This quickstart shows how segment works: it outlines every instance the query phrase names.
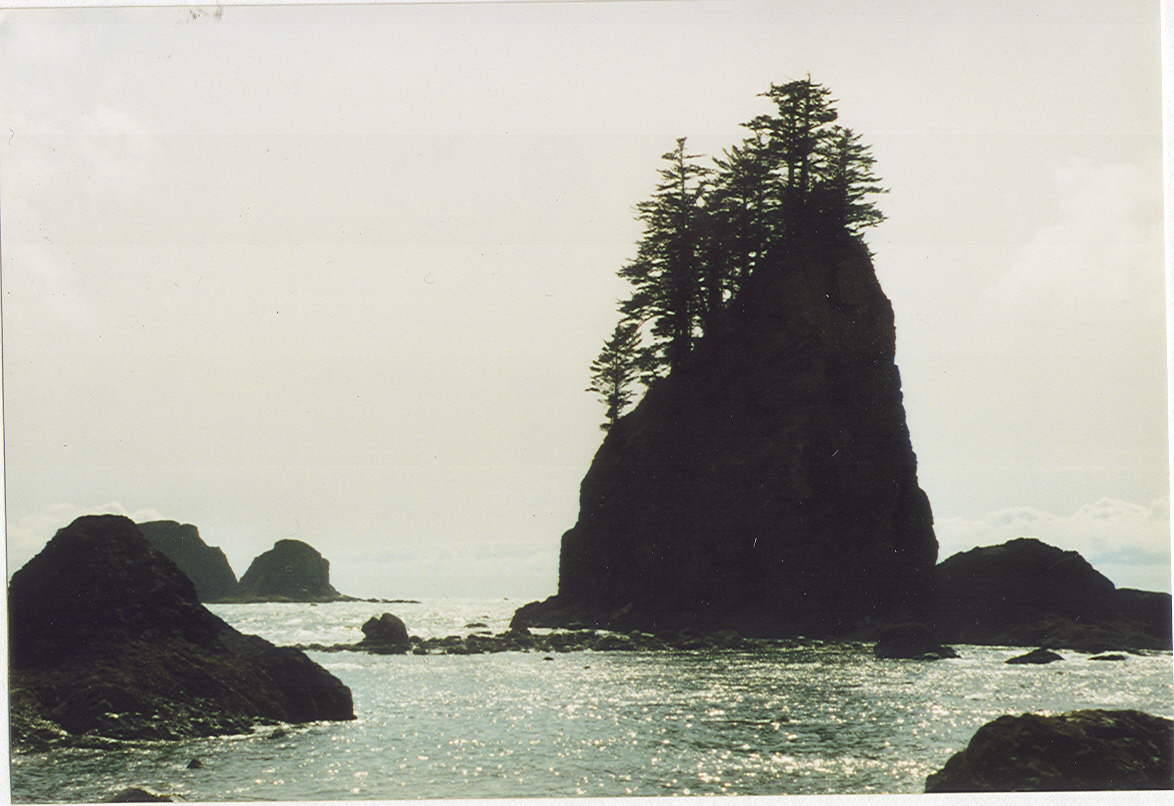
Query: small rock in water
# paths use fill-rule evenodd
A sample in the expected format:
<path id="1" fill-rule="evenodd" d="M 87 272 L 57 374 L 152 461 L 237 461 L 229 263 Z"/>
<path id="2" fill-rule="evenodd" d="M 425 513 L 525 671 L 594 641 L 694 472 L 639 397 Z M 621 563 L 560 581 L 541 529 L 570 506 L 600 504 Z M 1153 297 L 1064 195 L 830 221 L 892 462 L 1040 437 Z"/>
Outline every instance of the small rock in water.
<path id="1" fill-rule="evenodd" d="M 552 661 L 554 660 L 552 656 L 545 656 L 544 658 L 543 656 L 543 661 Z"/>
<path id="2" fill-rule="evenodd" d="M 171 798 L 164 795 L 154 793 L 144 789 L 135 787 L 131 787 L 122 790 L 110 798 L 105 802 L 112 803 L 137 802 L 172 802 Z"/>
<path id="3" fill-rule="evenodd" d="M 1120 654 L 1103 654 L 1090 657 L 1089 660 L 1096 661 L 1125 661 L 1126 659 L 1124 655 Z"/>
<path id="4" fill-rule="evenodd" d="M 1026 654 L 1009 659 L 1004 663 L 1009 664 L 1045 664 L 1064 660 L 1063 656 L 1044 648 L 1038 648 Z"/>
<path id="5" fill-rule="evenodd" d="M 202 769 L 204 766 L 202 762 L 199 758 L 192 758 L 187 765 L 187 769 Z"/>

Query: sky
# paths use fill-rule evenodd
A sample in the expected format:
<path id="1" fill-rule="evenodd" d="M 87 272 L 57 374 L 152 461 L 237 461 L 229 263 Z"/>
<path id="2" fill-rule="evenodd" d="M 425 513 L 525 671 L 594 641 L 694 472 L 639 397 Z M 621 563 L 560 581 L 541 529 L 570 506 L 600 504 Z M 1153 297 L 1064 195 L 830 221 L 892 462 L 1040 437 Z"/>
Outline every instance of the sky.
<path id="1" fill-rule="evenodd" d="M 662 2 L 8 10 L 0 15 L 0 250 L 7 559 L 10 575 L 79 514 L 103 512 L 197 524 L 206 543 L 223 548 L 237 575 L 282 537 L 308 541 L 330 561 L 333 586 L 352 596 L 542 598 L 556 592 L 559 538 L 577 519 L 579 485 L 602 438 L 603 405 L 586 391 L 590 364 L 617 321 L 616 304 L 628 291 L 615 272 L 634 255 L 641 230 L 633 207 L 653 192 L 661 155 L 685 135 L 692 151 L 713 156 L 743 139 L 741 124 L 771 108 L 760 92 L 807 74 L 833 91 L 843 124 L 861 133 L 890 192 L 877 200 L 888 220 L 866 234 L 881 285 L 893 303 L 908 428 L 935 516 L 940 557 L 1026 535 L 1079 552 L 1120 587 L 1171 589 L 1159 6 L 1151 2 Z"/>

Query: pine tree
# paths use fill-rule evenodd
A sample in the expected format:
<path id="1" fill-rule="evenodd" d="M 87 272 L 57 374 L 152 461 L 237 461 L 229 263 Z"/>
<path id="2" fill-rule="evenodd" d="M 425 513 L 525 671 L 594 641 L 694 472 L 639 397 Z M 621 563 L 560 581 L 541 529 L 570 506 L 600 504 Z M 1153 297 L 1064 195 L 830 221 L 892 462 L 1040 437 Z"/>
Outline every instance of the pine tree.
<path id="1" fill-rule="evenodd" d="M 863 228 L 874 226 L 884 220 L 884 216 L 867 197 L 889 192 L 879 185 L 879 179 L 872 171 L 875 159 L 858 134 L 847 128 L 835 126 L 831 137 L 822 144 L 821 189 L 819 211 L 825 227 L 832 230 L 845 230 L 857 236 Z"/>
<path id="2" fill-rule="evenodd" d="M 591 366 L 592 378 L 587 391 L 595 392 L 606 405 L 606 421 L 600 425 L 601 430 L 607 431 L 613 426 L 635 395 L 631 385 L 640 378 L 643 354 L 640 345 L 639 323 L 621 320 Z"/>
<path id="3" fill-rule="evenodd" d="M 669 371 L 690 352 L 702 309 L 699 252 L 701 229 L 701 204 L 705 190 L 705 178 L 711 171 L 694 163 L 698 156 L 685 153 L 686 138 L 678 138 L 676 149 L 661 156 L 670 166 L 660 170 L 661 180 L 652 199 L 636 205 L 645 230 L 634 260 L 618 272 L 633 285 L 632 297 L 620 306 L 624 318 L 642 323 L 649 322 L 653 344 L 650 350 L 653 363 Z"/>

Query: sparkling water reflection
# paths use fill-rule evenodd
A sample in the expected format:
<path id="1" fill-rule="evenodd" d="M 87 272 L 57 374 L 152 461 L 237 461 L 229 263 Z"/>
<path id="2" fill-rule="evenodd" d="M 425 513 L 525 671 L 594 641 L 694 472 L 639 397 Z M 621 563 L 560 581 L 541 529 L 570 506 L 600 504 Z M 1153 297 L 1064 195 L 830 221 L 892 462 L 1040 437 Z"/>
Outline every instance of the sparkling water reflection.
<path id="1" fill-rule="evenodd" d="M 1049 666 L 1007 666 L 1002 662 L 1016 650 L 960 646 L 960 659 L 929 663 L 874 660 L 867 646 L 812 643 L 758 652 L 500 654 L 465 656 L 382 656 L 351 653 L 310 653 L 353 689 L 359 721 L 270 728 L 248 736 L 127 747 L 114 751 L 75 750 L 19 757 L 13 763 L 13 798 L 18 801 L 94 801 L 132 784 L 201 801 L 738 794 L 920 792 L 926 776 L 966 743 L 978 726 L 1004 713 L 1053 712 L 1089 707 L 1135 708 L 1174 717 L 1170 654 L 1131 656 L 1123 663 L 1096 663 L 1077 653 Z M 479 622 L 498 633 L 516 605 L 508 602 L 431 602 L 420 604 L 256 605 L 213 608 L 237 627 L 281 643 L 357 641 L 362 620 L 383 610 L 396 611 L 419 636 L 470 633 Z M 186 769 L 192 756 L 202 759 L 203 769 Z"/>

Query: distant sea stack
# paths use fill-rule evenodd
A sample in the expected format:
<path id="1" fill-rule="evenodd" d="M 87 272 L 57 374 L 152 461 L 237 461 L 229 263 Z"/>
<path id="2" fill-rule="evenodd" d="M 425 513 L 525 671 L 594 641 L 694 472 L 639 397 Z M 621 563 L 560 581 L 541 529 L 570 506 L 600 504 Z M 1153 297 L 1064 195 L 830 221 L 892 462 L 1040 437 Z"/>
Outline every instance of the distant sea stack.
<path id="1" fill-rule="evenodd" d="M 514 623 L 563 627 L 573 622 L 616 628 L 730 627 L 756 634 L 838 634 L 869 620 L 922 605 L 930 587 L 937 551 L 929 502 L 918 482 L 896 364 L 894 313 L 876 278 L 868 250 L 858 238 L 844 237 L 792 249 L 773 265 L 759 267 L 730 306 L 720 331 L 707 335 L 670 375 L 653 383 L 638 406 L 612 426 L 581 485 L 579 520 L 562 538 L 558 595 L 520 609 Z"/>
<path id="2" fill-rule="evenodd" d="M 1031 538 L 1019 538 L 1000 545 L 980 547 L 948 557 L 935 569 L 939 638 L 949 643 L 1050 647 L 1102 652 L 1111 649 L 1171 649 L 1171 594 L 1118 588 L 1075 551 L 1067 551 Z"/>
<path id="3" fill-rule="evenodd" d="M 240 580 L 234 601 L 275 601 L 324 602 L 350 599 L 333 588 L 329 581 L 329 562 L 315 549 L 305 542 L 289 539 L 276 541 L 272 549 L 256 557 Z"/>
<path id="4" fill-rule="evenodd" d="M 235 593 L 238 582 L 223 551 L 216 547 L 210 547 L 202 540 L 196 526 L 169 520 L 138 523 L 139 530 L 148 541 L 176 564 L 194 583 L 198 597 L 203 602 L 213 602 L 230 596 Z"/>
<path id="5" fill-rule="evenodd" d="M 147 541 L 132 521 L 119 515 L 82 517 L 58 532 L 38 555 L 13 575 L 9 588 L 10 679 L 14 744 L 24 748 L 93 741 L 95 737 L 142 740 L 167 739 L 248 732 L 257 720 L 299 722 L 354 719 L 351 690 L 297 649 L 277 647 L 260 637 L 241 634 L 199 603 L 192 581 Z"/>

